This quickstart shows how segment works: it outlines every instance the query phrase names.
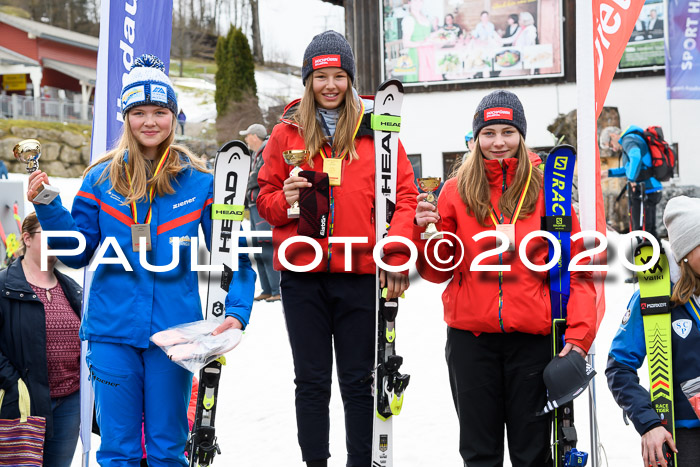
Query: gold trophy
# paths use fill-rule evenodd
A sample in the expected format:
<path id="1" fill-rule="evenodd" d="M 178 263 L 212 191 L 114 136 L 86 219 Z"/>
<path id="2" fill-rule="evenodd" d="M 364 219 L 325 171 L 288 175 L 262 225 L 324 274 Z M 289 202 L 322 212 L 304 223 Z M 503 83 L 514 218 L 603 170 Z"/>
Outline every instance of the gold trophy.
<path id="1" fill-rule="evenodd" d="M 13 150 L 14 156 L 17 160 L 26 164 L 26 171 L 30 174 L 39 169 L 39 163 L 38 161 L 41 156 L 41 144 L 38 140 L 32 139 L 25 139 L 16 144 Z M 49 204 L 59 193 L 59 189 L 53 186 L 47 185 L 42 182 L 42 185 L 37 189 L 38 193 L 33 200 L 34 203 L 41 204 Z"/>
<path id="2" fill-rule="evenodd" d="M 303 170 L 299 167 L 307 162 L 310 156 L 310 151 L 306 150 L 287 150 L 283 152 L 283 157 L 286 163 L 295 167 L 290 172 L 290 176 L 297 176 Z M 295 201 L 287 211 L 288 215 L 288 218 L 299 218 L 300 214 L 299 202 Z"/>
<path id="3" fill-rule="evenodd" d="M 428 196 L 423 200 L 437 206 L 437 198 L 433 193 L 440 185 L 441 181 L 440 177 L 417 178 L 419 188 L 423 191 L 428 193 Z M 431 238 L 438 239 L 443 238 L 442 234 L 438 233 L 435 224 L 431 222 L 426 227 L 425 231 L 421 235 L 421 239 L 426 240 Z"/>

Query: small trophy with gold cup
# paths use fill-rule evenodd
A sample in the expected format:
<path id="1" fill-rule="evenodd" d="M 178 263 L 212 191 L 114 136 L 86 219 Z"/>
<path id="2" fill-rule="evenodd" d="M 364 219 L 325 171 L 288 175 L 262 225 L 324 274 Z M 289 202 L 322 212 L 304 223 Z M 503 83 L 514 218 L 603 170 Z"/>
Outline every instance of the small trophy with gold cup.
<path id="1" fill-rule="evenodd" d="M 441 177 L 426 177 L 417 179 L 419 188 L 423 191 L 428 193 L 428 196 L 423 200 L 436 206 L 437 206 L 437 197 L 434 193 L 440 185 L 441 181 Z M 438 239 L 443 238 L 442 234 L 438 233 L 437 229 L 434 223 L 429 223 L 421 234 L 421 239 L 426 240 L 431 238 Z"/>
<path id="2" fill-rule="evenodd" d="M 25 139 L 16 144 L 13 150 L 14 156 L 18 161 L 26 164 L 26 171 L 30 174 L 39 169 L 39 160 L 41 156 L 41 143 L 35 139 Z M 44 184 L 42 181 L 42 185 L 37 189 L 38 193 L 32 201 L 38 204 L 49 204 L 60 192 L 58 188 Z"/>
<path id="3" fill-rule="evenodd" d="M 307 162 L 310 157 L 310 150 L 287 150 L 283 152 L 283 157 L 286 163 L 294 166 L 290 172 L 290 176 L 297 176 L 302 170 L 300 166 Z M 295 201 L 287 211 L 288 215 L 288 218 L 299 218 L 300 214 L 299 202 Z"/>

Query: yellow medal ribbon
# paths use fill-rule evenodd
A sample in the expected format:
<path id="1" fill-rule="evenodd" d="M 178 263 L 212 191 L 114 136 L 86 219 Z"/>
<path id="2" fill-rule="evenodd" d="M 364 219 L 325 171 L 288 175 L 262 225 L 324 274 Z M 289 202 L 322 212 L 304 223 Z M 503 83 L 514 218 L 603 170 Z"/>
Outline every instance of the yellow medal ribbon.
<path id="1" fill-rule="evenodd" d="M 154 198 L 155 184 L 152 184 L 150 188 L 149 195 L 149 208 L 147 212 L 144 224 L 150 224 L 151 219 L 152 215 L 152 203 Z M 163 166 L 169 155 L 170 148 L 168 147 L 160 159 L 153 174 L 153 179 L 160 172 Z M 135 224 L 138 224 L 138 215 L 137 210 L 136 203 L 132 201 L 130 205 L 131 210 L 133 219 Z M 127 168 L 126 173 L 129 184 L 130 190 L 132 186 L 132 181 L 130 173 Z"/>
<path id="2" fill-rule="evenodd" d="M 360 115 L 357 122 L 353 135 L 353 142 L 359 130 L 359 128 L 363 119 L 365 108 L 363 101 L 360 98 Z M 324 146 L 320 148 L 320 154 L 323 159 L 330 158 L 336 158 L 332 156 L 334 155 L 329 156 L 326 154 Z M 347 154 L 350 150 L 346 150 L 343 154 L 338 157 L 341 161 Z"/>
<path id="3" fill-rule="evenodd" d="M 525 196 L 528 190 L 531 179 L 532 171 L 532 165 L 530 162 L 529 167 L 529 172 L 527 181 L 522 193 L 521 192 L 520 198 L 515 211 L 511 219 L 513 226 L 517 221 Z M 494 226 L 498 226 L 499 223 L 496 216 L 494 215 L 495 211 L 492 205 L 491 211 L 489 213 L 493 222 Z"/>

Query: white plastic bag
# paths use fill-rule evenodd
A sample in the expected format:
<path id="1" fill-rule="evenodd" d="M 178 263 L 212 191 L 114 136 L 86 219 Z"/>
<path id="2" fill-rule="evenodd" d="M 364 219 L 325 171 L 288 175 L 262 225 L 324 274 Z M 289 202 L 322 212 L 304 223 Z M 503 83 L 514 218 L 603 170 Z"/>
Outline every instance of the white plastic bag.
<path id="1" fill-rule="evenodd" d="M 229 329 L 216 336 L 211 334 L 220 324 L 207 319 L 175 326 L 151 335 L 151 341 L 160 347 L 172 361 L 193 373 L 197 373 L 210 362 L 236 347 L 241 340 L 243 332 L 239 329 Z"/>

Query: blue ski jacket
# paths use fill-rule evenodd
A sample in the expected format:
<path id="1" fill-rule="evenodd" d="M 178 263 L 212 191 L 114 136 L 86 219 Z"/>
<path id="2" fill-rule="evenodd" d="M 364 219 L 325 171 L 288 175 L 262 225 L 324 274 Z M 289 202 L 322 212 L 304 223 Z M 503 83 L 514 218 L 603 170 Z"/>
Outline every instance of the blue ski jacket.
<path id="1" fill-rule="evenodd" d="M 145 254 L 150 265 L 164 266 L 172 263 L 174 254 L 179 254 L 177 265 L 169 272 L 151 272 L 140 265 L 138 252 L 133 251 L 131 237 L 132 216 L 129 206 L 124 204 L 124 197 L 113 190 L 109 179 L 97 183 L 108 162 L 96 166 L 85 176 L 81 188 L 73 202 L 72 213 L 63 207 L 59 196 L 48 205 L 35 205 L 38 218 L 44 231 L 78 231 L 85 236 L 86 246 L 82 254 L 58 257 L 68 267 L 78 268 L 86 266 L 97 249 L 106 250 L 101 263 L 118 261 L 121 253 L 134 271 L 126 271 L 122 264 L 98 264 L 90 286 L 85 292 L 87 302 L 80 330 L 80 339 L 101 342 L 119 343 L 147 349 L 151 335 L 172 326 L 203 319 L 197 273 L 192 268 L 191 240 L 198 237 L 200 224 L 209 249 L 211 242 L 211 205 L 213 201 L 213 174 L 201 172 L 187 165 L 177 174 L 173 184 L 176 190 L 173 194 L 154 197 L 150 227 L 152 249 Z M 247 254 L 238 254 L 238 271 L 234 272 L 225 305 L 225 316 L 233 316 L 246 326 L 251 312 L 256 277 Z M 72 249 L 78 247 L 75 238 L 49 238 L 49 246 L 54 249 Z M 136 203 L 139 222 L 143 222 L 149 206 L 146 199 Z M 179 251 L 172 248 L 175 237 L 180 239 Z M 245 237 L 240 237 L 239 246 L 246 247 Z M 114 244 L 118 245 L 121 251 L 116 251 Z"/>
<path id="2" fill-rule="evenodd" d="M 644 180 L 638 179 L 642 170 L 652 167 L 652 161 L 648 146 L 644 138 L 636 132 L 643 133 L 643 129 L 637 126 L 631 125 L 621 136 L 618 141 L 622 146 L 623 150 L 622 163 L 621 167 L 609 169 L 608 176 L 613 177 L 626 177 L 629 181 L 636 182 L 640 182 L 644 181 L 646 185 L 645 191 L 648 193 L 656 192 L 662 190 L 662 186 L 660 182 L 652 176 Z"/>
<path id="3" fill-rule="evenodd" d="M 652 406 L 649 392 L 639 384 L 637 370 L 642 364 L 646 356 L 643 321 L 640 309 L 639 290 L 632 297 L 619 329 L 612 342 L 606 372 L 608 384 L 615 400 L 624 410 L 640 435 L 661 424 L 661 420 Z M 700 421 L 680 387 L 681 383 L 700 376 L 700 308 L 695 300 L 691 299 L 686 305 L 673 307 L 671 311 L 672 331 L 671 336 L 675 427 L 694 428 L 700 427 Z"/>

